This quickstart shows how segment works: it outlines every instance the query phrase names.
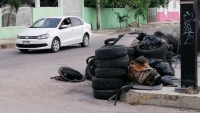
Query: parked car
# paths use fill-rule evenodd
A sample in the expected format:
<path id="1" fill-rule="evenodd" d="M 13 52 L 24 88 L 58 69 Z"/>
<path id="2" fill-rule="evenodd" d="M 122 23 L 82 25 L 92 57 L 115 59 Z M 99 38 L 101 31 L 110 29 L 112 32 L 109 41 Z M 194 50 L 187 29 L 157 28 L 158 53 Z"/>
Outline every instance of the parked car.
<path id="1" fill-rule="evenodd" d="M 73 16 L 64 16 L 62 17 L 48 17 L 39 19 L 28 28 L 17 35 L 16 44 L 16 48 L 17 48 L 22 52 L 27 52 L 30 50 L 34 50 L 49 49 L 53 52 L 56 52 L 60 50 L 60 47 L 75 44 L 79 44 L 83 47 L 87 47 L 89 45 L 89 41 L 92 37 L 91 25 L 85 22 L 81 19 L 79 17 Z"/>

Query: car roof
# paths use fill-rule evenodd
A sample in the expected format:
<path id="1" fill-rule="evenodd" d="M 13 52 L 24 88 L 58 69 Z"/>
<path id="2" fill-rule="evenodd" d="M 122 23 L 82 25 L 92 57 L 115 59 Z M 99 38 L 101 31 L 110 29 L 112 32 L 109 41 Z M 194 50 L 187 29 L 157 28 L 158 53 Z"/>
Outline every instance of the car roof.
<path id="1" fill-rule="evenodd" d="M 70 17 L 73 17 L 80 18 L 76 16 L 51 16 L 49 17 L 43 17 L 46 18 L 61 18 L 62 19 Z"/>

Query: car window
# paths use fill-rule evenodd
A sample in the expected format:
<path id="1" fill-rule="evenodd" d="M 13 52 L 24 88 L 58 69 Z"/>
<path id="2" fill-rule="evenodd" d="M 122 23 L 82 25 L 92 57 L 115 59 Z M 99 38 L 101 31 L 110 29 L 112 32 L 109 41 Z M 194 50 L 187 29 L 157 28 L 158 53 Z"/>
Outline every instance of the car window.
<path id="1" fill-rule="evenodd" d="M 62 20 L 59 18 L 45 18 L 37 20 L 34 24 L 29 27 L 31 28 L 56 28 L 60 22 Z"/>
<path id="2" fill-rule="evenodd" d="M 62 25 L 67 25 L 71 24 L 71 23 L 69 18 L 67 18 L 63 20 L 61 24 Z"/>
<path id="3" fill-rule="evenodd" d="M 71 18 L 72 26 L 78 26 L 83 25 L 83 21 L 75 17 L 71 17 L 70 20 Z"/>

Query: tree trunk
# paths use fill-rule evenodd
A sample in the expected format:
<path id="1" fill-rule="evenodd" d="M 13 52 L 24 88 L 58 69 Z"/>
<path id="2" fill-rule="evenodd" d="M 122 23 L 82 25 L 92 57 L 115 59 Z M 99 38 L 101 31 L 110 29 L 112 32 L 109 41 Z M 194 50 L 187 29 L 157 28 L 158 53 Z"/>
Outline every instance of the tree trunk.
<path id="1" fill-rule="evenodd" d="M 128 18 L 130 11 L 131 10 L 128 10 L 126 23 L 126 28 L 128 28 Z"/>
<path id="2" fill-rule="evenodd" d="M 139 15 L 137 15 L 138 17 L 138 27 L 140 27 L 139 25 L 140 23 L 140 22 L 139 18 L 140 20 Z"/>
<path id="3" fill-rule="evenodd" d="M 100 0 L 97 0 L 97 7 L 96 5 L 97 13 L 97 30 L 101 30 L 101 11 L 100 4 Z"/>

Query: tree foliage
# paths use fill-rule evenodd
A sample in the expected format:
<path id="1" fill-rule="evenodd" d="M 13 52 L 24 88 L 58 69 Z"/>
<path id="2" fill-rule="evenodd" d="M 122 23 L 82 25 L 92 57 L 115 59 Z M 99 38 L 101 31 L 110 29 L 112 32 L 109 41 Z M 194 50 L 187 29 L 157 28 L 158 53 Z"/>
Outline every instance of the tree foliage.
<path id="1" fill-rule="evenodd" d="M 17 11 L 18 9 L 19 8 L 21 4 L 21 0 L 0 0 L 0 7 L 2 7 L 2 6 L 7 4 L 11 5 L 11 7 L 15 8 Z"/>
<path id="2" fill-rule="evenodd" d="M 164 6 L 170 2 L 170 0 L 151 0 L 150 6 L 148 7 L 161 7 L 159 6 L 166 7 Z"/>
<path id="3" fill-rule="evenodd" d="M 115 12 L 115 13 L 117 16 L 118 21 L 120 25 L 120 29 L 121 29 L 121 25 L 122 23 L 127 21 L 129 19 L 127 18 L 131 18 L 127 15 L 120 15 L 119 12 Z"/>
<path id="4" fill-rule="evenodd" d="M 139 5 L 137 3 L 139 2 L 144 4 L 148 4 L 150 8 L 151 7 L 157 7 L 164 6 L 169 3 L 170 0 L 101 0 L 100 3 L 101 7 L 108 8 L 123 8 L 128 4 L 132 4 L 134 5 L 134 9 L 138 8 Z M 97 3 L 95 0 L 84 0 L 85 7 L 91 7 L 95 8 Z"/>

